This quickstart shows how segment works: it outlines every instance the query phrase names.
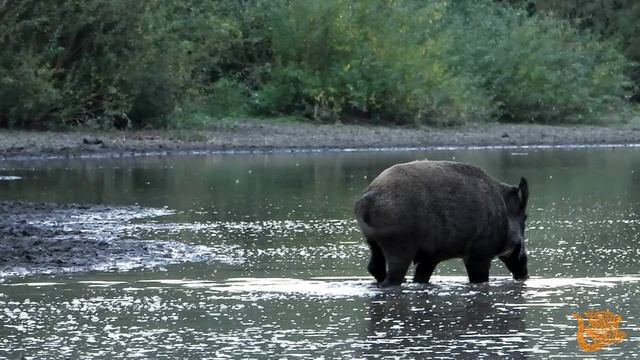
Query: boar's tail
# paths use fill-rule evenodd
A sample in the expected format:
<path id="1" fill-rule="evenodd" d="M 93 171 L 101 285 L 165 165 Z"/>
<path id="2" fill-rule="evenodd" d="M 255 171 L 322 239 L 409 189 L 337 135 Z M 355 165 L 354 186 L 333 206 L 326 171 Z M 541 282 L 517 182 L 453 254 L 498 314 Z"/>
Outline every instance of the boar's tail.
<path id="1" fill-rule="evenodd" d="M 371 213 L 371 209 L 375 207 L 375 193 L 368 191 L 356 202 L 354 210 L 358 223 L 363 233 L 367 238 L 383 236 L 396 230 L 388 227 L 379 227 L 379 224 L 375 224 L 375 220 L 372 221 Z"/>
<path id="2" fill-rule="evenodd" d="M 363 232 L 366 236 L 374 232 L 373 226 L 371 224 L 370 212 L 370 208 L 373 204 L 374 200 L 373 198 L 373 194 L 370 190 L 369 192 L 367 192 L 356 202 L 354 210 L 358 223 Z"/>

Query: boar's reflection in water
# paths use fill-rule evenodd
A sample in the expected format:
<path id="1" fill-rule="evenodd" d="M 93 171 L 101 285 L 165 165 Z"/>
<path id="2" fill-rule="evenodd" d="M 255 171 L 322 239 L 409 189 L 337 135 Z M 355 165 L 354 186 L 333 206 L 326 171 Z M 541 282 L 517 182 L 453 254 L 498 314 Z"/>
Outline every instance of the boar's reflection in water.
<path id="1" fill-rule="evenodd" d="M 506 303 L 521 304 L 525 302 L 523 295 L 525 287 L 518 283 L 504 283 L 499 285 L 499 290 L 495 287 L 489 287 L 487 292 L 465 293 L 464 289 L 430 288 L 420 291 L 416 288 L 412 288 L 407 292 L 400 293 L 394 292 L 378 294 L 369 300 L 367 330 L 370 346 L 361 348 L 353 358 L 384 358 L 379 354 L 392 354 L 398 358 L 444 358 L 467 359 L 492 358 L 525 359 L 528 355 L 522 349 L 531 348 L 537 340 L 522 335 L 526 333 L 526 307 L 506 307 L 501 305 Z"/>
<path id="2" fill-rule="evenodd" d="M 523 177 L 517 187 L 502 183 L 492 178 L 477 166 L 449 161 L 430 161 L 424 160 L 395 165 L 385 170 L 367 187 L 355 206 L 355 213 L 360 227 L 371 249 L 371 257 L 368 269 L 382 287 L 401 285 L 412 261 L 416 263 L 414 282 L 427 283 L 438 263 L 451 258 L 463 258 L 470 282 L 474 283 L 487 282 L 492 259 L 498 256 L 518 281 L 528 278 L 527 261 L 524 239 L 528 185 Z"/>

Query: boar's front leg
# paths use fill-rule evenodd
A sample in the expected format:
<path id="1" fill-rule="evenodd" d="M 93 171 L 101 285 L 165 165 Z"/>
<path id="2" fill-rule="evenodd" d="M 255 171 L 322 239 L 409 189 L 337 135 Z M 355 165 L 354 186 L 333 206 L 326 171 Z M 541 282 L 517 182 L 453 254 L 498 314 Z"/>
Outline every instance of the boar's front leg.
<path id="1" fill-rule="evenodd" d="M 464 259 L 464 263 L 468 274 L 469 281 L 472 283 L 481 283 L 488 282 L 489 278 L 489 271 L 491 263 L 491 257 L 479 257 L 469 256 Z"/>
<path id="2" fill-rule="evenodd" d="M 374 276 L 374 277 L 378 283 L 383 282 L 387 276 L 385 259 L 383 253 L 378 244 L 374 242 L 369 241 L 368 243 L 371 250 L 371 257 L 368 266 L 368 270 L 370 274 Z"/>

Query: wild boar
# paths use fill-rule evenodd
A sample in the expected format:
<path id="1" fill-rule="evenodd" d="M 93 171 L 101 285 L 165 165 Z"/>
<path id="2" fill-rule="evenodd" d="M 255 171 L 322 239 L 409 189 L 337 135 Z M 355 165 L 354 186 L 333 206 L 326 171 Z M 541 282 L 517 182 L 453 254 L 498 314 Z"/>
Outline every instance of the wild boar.
<path id="1" fill-rule="evenodd" d="M 432 161 L 424 160 L 395 165 L 385 170 L 371 182 L 355 205 L 355 214 L 363 234 L 371 250 L 371 256 L 368 269 L 382 287 L 397 286 L 402 283 L 412 261 L 416 264 L 414 282 L 427 283 L 438 263 L 451 258 L 463 258 L 470 283 L 487 282 L 492 258 L 499 257 L 517 281 L 528 278 L 527 259 L 524 240 L 526 209 L 529 193 L 527 180 L 522 177 L 518 186 L 511 186 L 494 179 L 477 166 L 451 161 Z"/>

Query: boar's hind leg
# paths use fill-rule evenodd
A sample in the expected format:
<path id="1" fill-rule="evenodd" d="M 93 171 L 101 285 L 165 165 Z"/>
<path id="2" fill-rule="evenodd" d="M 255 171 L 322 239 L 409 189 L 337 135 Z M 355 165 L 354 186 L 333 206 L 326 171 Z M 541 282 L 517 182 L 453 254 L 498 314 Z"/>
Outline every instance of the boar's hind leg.
<path id="1" fill-rule="evenodd" d="M 400 286 L 404 280 L 406 274 L 409 267 L 411 263 L 411 259 L 404 261 L 395 261 L 389 262 L 387 275 L 384 281 L 382 282 L 381 287 Z"/>
<path id="2" fill-rule="evenodd" d="M 436 267 L 437 263 L 434 262 L 427 259 L 418 259 L 414 275 L 413 281 L 417 283 L 428 283 L 432 274 Z"/>
<path id="3" fill-rule="evenodd" d="M 415 256 L 415 251 L 411 251 L 408 249 L 394 249 L 394 251 L 385 251 L 385 257 L 387 265 L 387 275 L 384 281 L 381 285 L 383 287 L 398 286 L 402 284 L 409 267 Z"/>
<path id="4" fill-rule="evenodd" d="M 371 257 L 368 266 L 368 270 L 370 274 L 374 276 L 374 277 L 378 283 L 384 281 L 387 275 L 385 259 L 382 251 L 378 245 L 374 242 L 368 242 L 369 246 L 371 250 Z"/>
<path id="5" fill-rule="evenodd" d="M 491 258 L 479 257 L 469 257 L 464 259 L 464 263 L 468 274 L 469 281 L 472 283 L 479 283 L 488 282 L 489 276 L 489 271 L 491 263 Z"/>

